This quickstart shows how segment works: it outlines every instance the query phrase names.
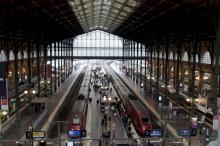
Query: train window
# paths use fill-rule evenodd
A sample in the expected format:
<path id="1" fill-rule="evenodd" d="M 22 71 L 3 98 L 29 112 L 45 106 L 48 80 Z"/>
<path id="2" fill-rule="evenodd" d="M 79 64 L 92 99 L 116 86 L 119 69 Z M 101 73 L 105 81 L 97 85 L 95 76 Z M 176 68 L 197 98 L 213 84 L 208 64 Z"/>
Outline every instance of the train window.
<path id="1" fill-rule="evenodd" d="M 142 118 L 143 125 L 144 124 L 149 124 L 149 119 L 147 118 Z"/>
<path id="2" fill-rule="evenodd" d="M 80 124 L 80 118 L 73 118 L 73 124 Z"/>

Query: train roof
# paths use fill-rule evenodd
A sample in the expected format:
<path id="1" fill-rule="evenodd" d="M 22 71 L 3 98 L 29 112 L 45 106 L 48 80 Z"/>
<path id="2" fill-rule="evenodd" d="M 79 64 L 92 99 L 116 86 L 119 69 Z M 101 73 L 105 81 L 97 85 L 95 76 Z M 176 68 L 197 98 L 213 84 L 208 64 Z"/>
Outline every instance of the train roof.
<path id="1" fill-rule="evenodd" d="M 136 109 L 141 113 L 141 117 L 144 118 L 149 118 L 150 114 L 148 109 L 147 109 L 137 98 L 132 100 L 130 99 L 129 99 Z"/>
<path id="2" fill-rule="evenodd" d="M 85 104 L 85 100 L 76 100 L 76 102 L 75 102 L 73 107 L 72 112 L 75 114 L 79 113 L 80 114 L 83 110 L 84 107 L 86 103 Z"/>

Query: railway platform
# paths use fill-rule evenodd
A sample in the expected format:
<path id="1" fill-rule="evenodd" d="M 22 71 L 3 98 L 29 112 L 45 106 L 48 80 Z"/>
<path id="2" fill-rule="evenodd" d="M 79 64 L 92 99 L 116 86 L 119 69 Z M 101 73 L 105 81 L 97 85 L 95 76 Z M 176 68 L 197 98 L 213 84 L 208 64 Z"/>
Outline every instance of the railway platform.
<path id="1" fill-rule="evenodd" d="M 45 100 L 45 107 L 44 111 L 38 112 L 32 112 L 30 117 L 30 113 L 28 113 L 28 108 L 20 112 L 20 125 L 17 129 L 15 126 L 15 122 L 11 124 L 9 129 L 2 135 L 2 146 L 11 145 L 15 145 L 15 143 L 21 143 L 24 145 L 28 143 L 30 143 L 26 141 L 26 136 L 25 134 L 29 127 L 32 127 L 34 131 L 35 130 L 41 130 L 41 128 L 47 120 L 56 114 L 56 113 L 55 109 L 60 108 L 61 103 L 65 98 L 69 91 L 69 90 L 74 83 L 76 79 L 81 71 L 83 67 L 83 64 L 81 67 L 73 71 L 69 78 L 66 79 L 57 90 L 56 92 L 55 92 Z M 17 140 L 21 139 L 20 140 L 20 141 Z"/>
<path id="2" fill-rule="evenodd" d="M 158 120 L 158 124 L 163 123 L 161 126 L 166 128 L 173 137 L 178 138 L 179 138 L 178 131 L 182 129 L 189 129 L 190 122 L 189 121 L 190 115 L 186 114 L 182 109 L 181 112 L 177 112 L 169 109 L 169 105 L 166 104 L 169 102 L 159 102 L 158 99 L 151 94 L 147 92 L 144 89 L 131 78 L 127 76 L 126 75 L 126 74 L 120 70 L 119 66 L 115 65 L 116 64 L 111 64 L 112 69 L 115 71 L 128 86 L 141 100 L 146 107 L 151 111 Z M 204 146 L 208 144 L 207 138 L 204 131 L 200 131 L 199 129 L 203 130 L 202 128 L 198 128 L 196 137 L 183 137 L 184 139 L 183 141 L 185 146 Z M 164 99 L 162 100 L 166 100 L 168 99 Z M 177 114 L 180 113 L 182 114 Z"/>
<path id="3" fill-rule="evenodd" d="M 91 92 L 90 93 L 90 97 L 92 98 L 92 102 L 90 103 L 88 107 L 87 122 L 87 137 L 84 139 L 92 139 L 92 141 L 90 144 L 90 146 L 99 146 L 99 143 L 106 146 L 109 145 L 107 141 L 103 141 L 101 140 L 105 134 L 109 131 L 110 137 L 109 136 L 110 139 L 114 138 L 121 139 L 126 139 L 127 137 L 126 132 L 122 123 L 118 112 L 114 115 L 110 106 L 110 103 L 108 106 L 108 110 L 106 106 L 105 112 L 102 112 L 101 110 L 101 94 L 98 92 L 94 92 L 96 91 L 92 88 Z M 111 93 L 108 89 L 106 96 L 107 95 L 109 97 L 117 97 L 117 94 L 111 82 L 108 87 L 112 89 Z M 102 126 L 101 122 L 102 118 L 103 120 L 104 114 L 108 114 L 109 117 L 111 117 L 111 119 L 107 126 Z M 119 141 L 115 141 L 115 144 L 126 144 L 126 141 L 122 140 L 117 140 Z M 97 104 L 96 100 L 99 100 L 100 102 Z"/>

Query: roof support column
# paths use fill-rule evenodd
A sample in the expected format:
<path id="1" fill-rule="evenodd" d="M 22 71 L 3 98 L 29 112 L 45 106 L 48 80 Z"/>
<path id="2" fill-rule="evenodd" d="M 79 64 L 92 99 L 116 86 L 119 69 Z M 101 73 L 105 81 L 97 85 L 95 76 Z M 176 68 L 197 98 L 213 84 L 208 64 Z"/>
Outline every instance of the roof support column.
<path id="1" fill-rule="evenodd" d="M 58 88 L 60 85 L 61 72 L 60 63 L 60 59 L 58 59 Z M 60 58 L 60 45 L 61 45 L 60 41 L 56 43 L 58 43 L 58 47 L 57 45 L 58 49 L 57 47 L 58 53 L 58 58 Z"/>
<path id="2" fill-rule="evenodd" d="M 47 45 L 45 41 L 43 46 L 44 48 L 43 49 L 44 53 L 43 51 L 44 57 L 43 63 L 44 61 L 43 65 L 44 63 L 44 96 L 47 97 L 48 96 L 47 93 L 48 89 L 46 88 L 48 88 L 47 83 L 47 76 L 48 78 L 47 74 L 48 76 L 47 67 Z"/>
<path id="3" fill-rule="evenodd" d="M 180 69 L 181 55 L 180 56 L 181 50 L 181 41 L 180 40 L 176 40 L 179 41 L 177 43 L 177 47 L 176 45 L 177 49 L 177 53 L 176 68 L 176 95 L 179 95 L 180 86 L 180 82 L 179 75 Z"/>
<path id="4" fill-rule="evenodd" d="M 157 63 L 156 68 L 157 66 L 156 70 L 157 68 L 157 73 L 156 86 L 156 98 L 160 97 L 159 96 L 159 88 L 160 74 L 160 60 L 159 56 L 160 52 L 160 45 L 158 44 L 154 44 L 156 45 L 157 53 Z"/>
<path id="5" fill-rule="evenodd" d="M 209 100 L 209 104 L 211 108 L 212 107 L 213 112 L 215 115 L 218 111 L 219 106 L 218 108 L 217 106 L 217 98 L 220 98 L 220 73 L 219 69 L 220 69 L 219 67 L 220 63 L 220 11 L 219 9 L 218 24 L 218 29 L 216 33 L 216 51 L 214 57 L 213 68 L 214 72 L 213 70 L 211 89 L 212 89 L 211 92 L 211 96 Z M 218 137 L 219 143 L 220 141 L 220 134 L 219 132 Z"/>
<path id="6" fill-rule="evenodd" d="M 17 36 L 13 36 L 15 37 L 14 40 L 13 44 L 14 46 L 14 58 L 15 58 L 14 62 L 15 78 L 15 95 L 20 95 L 19 94 L 19 89 L 18 91 L 19 83 L 18 68 L 18 47 Z M 20 128 L 21 124 L 20 123 L 20 111 L 19 113 L 20 107 L 19 109 L 20 105 L 20 101 L 19 96 L 17 96 L 16 99 L 15 103 L 16 121 L 15 120 L 16 125 L 16 129 Z"/>
<path id="7" fill-rule="evenodd" d="M 61 56 L 60 54 L 61 58 L 60 56 L 61 60 L 60 58 L 61 62 L 61 64 L 60 69 L 61 67 L 60 73 L 61 71 L 61 83 L 64 81 L 63 76 L 64 76 L 63 69 L 63 41 L 61 41 L 60 44 L 60 50 Z M 82 56 L 82 53 L 81 54 Z"/>
<path id="8" fill-rule="evenodd" d="M 130 57 L 130 49 L 128 41 L 126 41 L 125 44 L 126 49 L 127 53 L 127 55 L 125 55 Z M 130 66 L 129 62 L 130 64 L 130 60 L 128 59 L 126 59 L 126 64 L 127 62 L 126 67 L 126 74 L 129 75 L 129 70 Z"/>
<path id="9" fill-rule="evenodd" d="M 58 59 L 54 58 L 54 90 L 56 93 L 57 89 L 57 62 L 56 64 L 57 60 Z M 54 56 L 57 56 L 56 52 L 57 52 L 56 48 L 57 46 L 57 42 L 54 42 L 54 49 L 53 47 L 54 52 Z"/>
<path id="10" fill-rule="evenodd" d="M 53 90 L 53 82 L 52 73 L 53 75 L 52 70 L 53 70 L 52 67 L 52 43 L 50 42 L 49 49 L 50 53 L 50 57 L 49 61 L 50 59 L 51 71 L 51 75 L 48 77 L 50 77 L 49 81 L 50 79 L 50 94 L 52 94 Z"/>
<path id="11" fill-rule="evenodd" d="M 144 52 L 145 52 L 144 55 L 144 85 L 146 89 L 146 83 L 147 79 L 146 81 L 147 77 L 146 79 L 147 71 L 147 53 L 146 44 L 143 46 L 145 46 L 144 49 L 145 47 Z"/>
<path id="12" fill-rule="evenodd" d="M 149 93 L 152 93 L 152 79 L 153 65 L 153 57 L 152 59 L 153 52 L 153 48 L 151 45 L 149 49 L 150 49 L 150 70 L 149 68 L 150 77 L 149 82 L 150 80 L 149 87 Z"/>
<path id="13" fill-rule="evenodd" d="M 136 58 L 137 56 L 136 63 L 136 82 L 137 84 L 140 76 L 139 75 L 139 68 L 138 70 L 139 66 L 139 58 L 138 60 L 139 52 L 139 44 L 137 41 L 136 46 Z"/>
<path id="14" fill-rule="evenodd" d="M 131 54 L 130 64 L 131 64 L 129 72 L 130 72 L 130 74 L 131 80 L 133 77 L 133 58 L 132 60 L 133 55 L 133 51 L 132 44 L 133 46 L 132 41 L 129 41 L 129 45 Z"/>
<path id="15" fill-rule="evenodd" d="M 140 85 L 142 83 L 141 87 L 143 84 L 143 76 L 142 71 L 143 73 L 142 69 L 143 71 L 142 65 L 143 61 L 142 57 L 144 56 L 142 56 L 143 50 L 143 44 L 140 44 L 140 47 L 141 51 L 140 49 L 141 54 L 139 55 L 141 55 L 140 64 Z"/>
<path id="16" fill-rule="evenodd" d="M 134 82 L 135 80 L 135 58 L 134 60 L 135 54 L 135 43 L 136 42 L 132 41 L 133 53 L 133 60 L 134 58 L 133 63 L 133 67 L 132 72 L 133 70 L 132 78 Z"/>
<path id="17" fill-rule="evenodd" d="M 28 36 L 27 43 L 27 52 L 28 58 L 27 62 L 28 68 L 28 73 L 27 77 L 28 81 L 28 91 L 27 89 L 28 93 L 28 99 L 29 109 L 28 111 L 29 115 L 32 115 L 32 101 L 31 103 L 32 98 L 30 97 L 32 97 L 31 92 L 32 88 L 31 90 L 32 86 L 31 79 L 32 79 L 31 70 L 32 66 L 31 68 L 31 41 L 30 43 L 29 38 Z M 23 43 L 22 46 L 23 48 Z"/>
<path id="18" fill-rule="evenodd" d="M 66 57 L 64 59 L 64 80 L 68 77 L 67 74 L 67 61 Z M 64 40 L 64 49 L 63 47 L 64 51 L 63 54 L 64 52 L 64 56 L 68 56 L 67 55 L 67 40 Z"/>
<path id="19" fill-rule="evenodd" d="M 40 53 L 40 44 L 41 43 L 37 42 L 37 47 L 36 45 L 37 49 L 37 69 L 40 70 L 40 58 L 41 60 Z M 36 93 L 38 93 L 38 97 L 40 97 L 40 92 L 41 88 L 40 83 L 41 77 L 39 71 L 37 75 L 38 77 L 37 78 L 38 90 L 37 88 L 38 92 Z"/>
<path id="20" fill-rule="evenodd" d="M 125 53 L 125 40 L 123 38 L 122 43 L 122 53 L 123 59 L 122 60 L 124 64 L 124 59 L 126 51 Z M 119 48 L 118 47 L 118 49 L 119 49 Z"/>
<path id="21" fill-rule="evenodd" d="M 190 94 L 191 96 L 191 102 L 192 110 L 192 114 L 194 114 L 194 108 L 193 108 L 195 97 L 195 87 L 194 89 L 195 83 L 195 74 L 196 64 L 196 60 L 197 44 L 197 37 L 196 30 L 194 30 L 193 39 L 193 53 L 192 51 L 193 58 L 192 67 L 192 71 L 191 75 L 192 73 L 191 80 L 191 86 L 190 84 L 191 88 L 190 88 L 191 90 Z"/>
<path id="22" fill-rule="evenodd" d="M 165 96 L 167 96 L 168 98 L 169 94 L 168 90 L 169 80 L 169 45 L 168 41 L 167 41 L 165 49 L 166 53 L 166 57 L 165 61 L 166 59 L 165 63 L 166 61 L 165 68 Z"/>

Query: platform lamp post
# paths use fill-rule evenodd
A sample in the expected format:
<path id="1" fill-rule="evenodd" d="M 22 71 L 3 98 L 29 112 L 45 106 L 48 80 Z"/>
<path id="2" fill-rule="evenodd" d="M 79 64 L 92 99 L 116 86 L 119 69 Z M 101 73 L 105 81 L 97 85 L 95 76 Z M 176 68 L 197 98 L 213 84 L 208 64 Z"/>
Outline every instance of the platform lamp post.
<path id="1" fill-rule="evenodd" d="M 26 91 L 25 89 L 24 94 L 28 96 L 29 110 L 28 109 L 30 116 L 32 113 L 32 104 L 31 100 L 32 102 L 32 98 L 36 93 L 36 91 L 34 89 L 29 91 L 27 89 Z"/>
<path id="2" fill-rule="evenodd" d="M 2 137 L 2 116 L 6 116 L 8 112 L 5 110 L 0 110 L 0 146 L 2 146 L 2 141 L 1 143 Z"/>

